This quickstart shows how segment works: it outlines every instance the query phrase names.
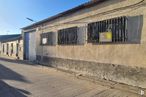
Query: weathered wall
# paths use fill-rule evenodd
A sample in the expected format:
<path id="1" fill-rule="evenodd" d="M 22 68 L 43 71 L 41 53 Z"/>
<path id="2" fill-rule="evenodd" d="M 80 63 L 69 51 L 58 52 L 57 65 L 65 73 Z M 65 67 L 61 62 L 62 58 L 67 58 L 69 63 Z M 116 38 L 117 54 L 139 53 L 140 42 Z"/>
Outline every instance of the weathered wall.
<path id="1" fill-rule="evenodd" d="M 146 67 L 146 32 L 146 1 L 142 4 L 138 6 L 133 6 L 136 4 L 140 2 L 142 0 L 110 0 L 106 2 L 94 7 L 83 10 L 80 11 L 65 17 L 59 18 L 53 21 L 49 22 L 45 24 L 44 23 L 45 27 L 40 27 L 39 31 L 35 32 L 37 33 L 36 39 L 37 38 L 36 42 L 37 46 L 37 59 L 43 63 L 47 65 L 51 65 L 58 68 L 66 69 L 71 70 L 75 72 L 78 72 L 104 79 L 109 80 L 111 80 L 132 85 L 141 87 L 146 88 L 146 79 L 145 81 L 146 75 L 145 69 Z M 41 46 L 40 43 L 40 34 L 45 32 L 49 32 L 52 31 L 56 33 L 59 29 L 71 27 L 75 26 L 82 27 L 86 27 L 87 23 L 103 20 L 108 19 L 115 17 L 119 17 L 117 16 L 124 16 L 131 17 L 129 19 L 131 26 L 129 26 L 128 30 L 131 35 L 130 39 L 133 39 L 133 41 L 137 40 L 139 41 L 135 43 L 117 44 L 106 44 L 102 45 L 87 43 L 87 37 L 85 36 L 85 43 L 80 45 L 69 45 Z M 84 29 L 83 36 L 86 35 L 86 29 Z M 133 37 L 134 33 L 138 35 L 138 37 Z M 138 21 L 134 19 L 133 17 L 139 18 L 138 19 Z M 139 26 L 141 27 L 136 27 Z"/>
<path id="2" fill-rule="evenodd" d="M 117 64 L 103 63 L 91 62 L 87 61 L 67 59 L 57 58 L 44 57 L 43 60 L 43 62 L 40 62 L 47 66 L 52 66 L 56 68 L 63 69 L 68 71 L 72 71 L 83 75 L 85 76 L 89 76 L 96 77 L 96 79 L 102 79 L 112 81 L 114 81 L 131 85 L 146 88 L 146 68 L 138 67 L 134 67 L 122 65 Z M 38 57 L 40 57 L 39 55 Z"/>
<path id="3" fill-rule="evenodd" d="M 19 45 L 19 51 L 18 55 L 20 60 L 23 60 L 23 40 L 20 40 Z"/>
<path id="4" fill-rule="evenodd" d="M 40 34 L 42 31 L 38 32 L 38 40 L 37 54 L 40 55 L 43 53 L 43 55 L 53 57 L 65 58 L 69 59 L 73 59 L 78 60 L 78 59 L 83 60 L 85 60 L 97 62 L 101 62 L 107 63 L 128 65 L 133 66 L 137 66 L 146 67 L 145 45 L 146 43 L 145 39 L 143 34 L 145 34 L 145 22 L 144 23 L 141 35 L 140 43 L 136 44 L 119 44 L 95 45 L 87 43 L 85 45 L 67 46 L 69 45 L 63 46 L 58 46 L 60 45 L 54 46 L 40 46 Z M 133 2 L 130 0 L 115 0 L 111 0 L 110 2 L 106 2 L 110 5 L 107 5 L 106 3 L 93 8 L 86 10 L 85 9 L 86 13 L 82 13 L 84 12 L 82 10 L 80 14 L 79 11 L 77 15 L 75 12 L 75 17 L 68 17 L 62 20 L 61 19 L 56 23 L 66 21 L 66 20 L 70 21 L 74 18 L 77 17 L 81 20 L 76 22 L 88 22 L 103 20 L 107 18 L 110 18 L 120 16 L 141 16 L 143 17 L 143 21 L 145 21 L 146 15 L 144 13 L 144 7 L 136 8 L 131 8 L 120 11 L 115 12 L 110 14 L 101 15 L 97 15 L 83 19 L 82 18 L 89 15 L 90 13 L 90 15 L 94 13 L 94 14 L 98 12 L 99 13 L 103 11 L 111 10 L 116 8 L 119 7 L 133 4 L 140 1 L 141 0 L 136 0 Z M 87 24 L 67 24 L 66 25 L 56 26 L 51 28 L 51 27 L 46 28 L 48 29 L 44 29 L 43 32 L 47 32 L 52 31 L 57 32 L 58 29 L 65 28 L 73 26 L 83 26 Z M 118 1 L 123 1 L 123 3 L 122 5 L 122 2 L 115 4 L 111 4 L 110 6 L 111 1 L 116 2 Z M 130 28 L 135 28 L 135 26 L 134 26 Z"/>

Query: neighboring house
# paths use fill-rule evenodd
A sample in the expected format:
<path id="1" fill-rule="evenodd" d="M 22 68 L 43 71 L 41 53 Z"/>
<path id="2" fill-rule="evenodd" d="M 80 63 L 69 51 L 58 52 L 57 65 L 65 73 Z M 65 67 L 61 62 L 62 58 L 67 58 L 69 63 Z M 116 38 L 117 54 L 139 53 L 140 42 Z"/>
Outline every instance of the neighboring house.
<path id="1" fill-rule="evenodd" d="M 0 55 L 2 52 L 2 43 L 1 42 L 7 39 L 15 37 L 16 37 L 20 36 L 18 34 L 16 35 L 0 35 Z"/>
<path id="2" fill-rule="evenodd" d="M 82 74 L 95 77 L 101 79 L 109 80 L 127 84 L 144 88 L 146 88 L 146 0 L 94 0 L 89 2 L 54 16 L 36 23 L 32 25 L 22 28 L 23 37 L 24 41 L 24 59 L 32 61 L 37 61 L 45 65 L 51 66 L 62 69 L 68 70 Z"/>
<path id="3" fill-rule="evenodd" d="M 0 38 L 0 55 L 2 56 L 6 56 L 11 57 L 17 59 L 23 59 L 23 43 L 22 36 L 19 34 L 20 35 L 16 34 L 18 35 L 1 35 Z"/>

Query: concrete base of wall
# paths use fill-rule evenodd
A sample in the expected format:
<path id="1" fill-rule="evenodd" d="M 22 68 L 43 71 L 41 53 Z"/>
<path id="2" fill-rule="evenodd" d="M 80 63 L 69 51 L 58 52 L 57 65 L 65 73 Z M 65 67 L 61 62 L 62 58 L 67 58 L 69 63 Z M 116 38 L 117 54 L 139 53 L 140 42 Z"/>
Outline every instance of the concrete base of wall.
<path id="1" fill-rule="evenodd" d="M 42 64 L 65 70 L 68 70 L 77 73 L 89 76 L 95 77 L 99 79 L 109 80 L 117 82 L 126 84 L 143 88 L 146 88 L 146 69 L 144 68 L 136 67 L 132 67 L 123 65 L 115 64 L 110 64 L 100 63 L 92 62 L 77 60 L 66 59 L 58 58 L 45 57 L 41 58 L 41 56 L 37 56 L 37 60 Z"/>

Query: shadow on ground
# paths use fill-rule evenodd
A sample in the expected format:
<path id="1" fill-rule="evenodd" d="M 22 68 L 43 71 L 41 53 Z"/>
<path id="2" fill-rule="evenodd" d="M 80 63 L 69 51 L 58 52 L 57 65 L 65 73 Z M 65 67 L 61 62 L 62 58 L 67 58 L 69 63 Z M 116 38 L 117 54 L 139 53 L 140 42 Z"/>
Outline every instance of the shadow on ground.
<path id="1" fill-rule="evenodd" d="M 27 83 L 31 83 L 29 81 L 24 78 L 26 77 L 23 77 L 23 76 L 8 68 L 1 64 L 0 65 L 0 79 L 11 80 L 19 81 Z"/>
<path id="2" fill-rule="evenodd" d="M 31 95 L 31 93 L 25 90 L 19 89 L 16 88 L 9 85 L 2 80 L 9 80 L 18 81 L 26 83 L 31 83 L 26 79 L 25 78 L 25 77 L 10 69 L 1 64 L 0 65 L 0 97 L 28 97 L 25 95 Z"/>
<path id="3" fill-rule="evenodd" d="M 0 80 L 0 97 L 28 97 L 24 94 L 30 95 L 31 93 L 27 91 L 20 89 L 15 88 L 11 86 Z"/>

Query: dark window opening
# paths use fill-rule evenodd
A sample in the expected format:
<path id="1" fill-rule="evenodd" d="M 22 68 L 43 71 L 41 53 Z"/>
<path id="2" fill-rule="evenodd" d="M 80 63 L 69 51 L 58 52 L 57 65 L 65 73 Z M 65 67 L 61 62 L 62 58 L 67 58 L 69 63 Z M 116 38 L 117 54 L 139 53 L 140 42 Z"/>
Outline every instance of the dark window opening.
<path id="1" fill-rule="evenodd" d="M 127 41 L 128 40 L 127 31 L 127 19 L 124 15 L 124 17 L 120 17 L 106 20 L 101 21 L 88 24 L 88 42 L 91 43 L 118 43 L 122 42 L 122 43 Z"/>
<path id="2" fill-rule="evenodd" d="M 58 44 L 60 45 L 64 45 L 62 44 L 68 45 L 77 44 L 77 39 L 78 37 L 77 32 L 78 28 L 76 27 L 70 27 L 72 28 L 63 29 L 59 30 L 58 33 Z"/>
<path id="3" fill-rule="evenodd" d="M 7 44 L 7 56 L 9 53 L 9 44 Z"/>
<path id="4" fill-rule="evenodd" d="M 3 54 L 5 51 L 5 45 L 3 43 Z"/>
<path id="5" fill-rule="evenodd" d="M 13 43 L 11 43 L 11 57 L 14 52 L 13 47 Z"/>
<path id="6" fill-rule="evenodd" d="M 53 33 L 55 32 L 47 32 L 49 33 L 45 33 L 41 34 L 41 45 L 53 45 Z"/>
<path id="7" fill-rule="evenodd" d="M 19 50 L 19 44 L 17 42 L 16 47 L 16 56 L 18 56 Z"/>

